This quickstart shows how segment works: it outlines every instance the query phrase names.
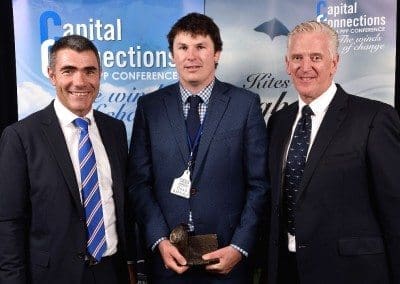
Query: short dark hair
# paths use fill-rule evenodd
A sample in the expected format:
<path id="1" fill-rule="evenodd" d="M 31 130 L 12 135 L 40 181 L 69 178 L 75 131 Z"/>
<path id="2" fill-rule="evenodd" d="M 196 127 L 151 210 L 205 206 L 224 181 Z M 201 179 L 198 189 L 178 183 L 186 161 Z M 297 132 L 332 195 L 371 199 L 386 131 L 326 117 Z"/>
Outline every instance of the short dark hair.
<path id="1" fill-rule="evenodd" d="M 222 42 L 219 29 L 218 27 L 211 18 L 203 14 L 197 13 L 190 13 L 185 16 L 179 19 L 172 27 L 170 31 L 167 36 L 170 51 L 173 52 L 173 42 L 177 34 L 181 32 L 185 32 L 189 33 L 193 36 L 200 35 L 205 36 L 209 35 L 212 40 L 214 45 L 215 51 L 222 51 Z"/>
<path id="2" fill-rule="evenodd" d="M 78 52 L 87 51 L 92 51 L 95 53 L 96 57 L 100 69 L 101 71 L 101 64 L 99 55 L 98 50 L 94 44 L 87 38 L 83 36 L 79 35 L 68 35 L 62 37 L 58 39 L 50 49 L 49 64 L 50 68 L 54 68 L 56 56 L 57 51 L 64 49 L 70 49 L 74 50 Z"/>

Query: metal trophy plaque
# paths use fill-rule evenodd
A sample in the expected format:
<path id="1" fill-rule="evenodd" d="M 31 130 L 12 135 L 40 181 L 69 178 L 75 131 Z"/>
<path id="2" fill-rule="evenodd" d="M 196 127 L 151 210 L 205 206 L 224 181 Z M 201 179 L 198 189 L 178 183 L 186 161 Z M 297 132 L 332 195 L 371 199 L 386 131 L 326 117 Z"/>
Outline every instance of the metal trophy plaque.
<path id="1" fill-rule="evenodd" d="M 185 258 L 188 266 L 206 265 L 209 264 L 217 263 L 220 261 L 217 259 L 203 260 L 201 255 L 214 251 L 218 249 L 218 242 L 216 234 L 195 235 L 191 235 L 188 231 L 188 227 L 186 224 L 182 224 L 175 227 L 172 231 L 170 235 L 170 241 L 178 250 Z"/>

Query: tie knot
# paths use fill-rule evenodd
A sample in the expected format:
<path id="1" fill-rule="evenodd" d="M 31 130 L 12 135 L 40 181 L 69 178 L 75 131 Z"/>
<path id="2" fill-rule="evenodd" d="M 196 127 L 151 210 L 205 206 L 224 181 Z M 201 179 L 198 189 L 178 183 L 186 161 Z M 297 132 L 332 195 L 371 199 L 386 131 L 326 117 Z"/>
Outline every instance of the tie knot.
<path id="1" fill-rule="evenodd" d="M 88 131 L 89 119 L 85 118 L 76 118 L 73 123 L 82 130 L 87 132 Z"/>
<path id="2" fill-rule="evenodd" d="M 305 105 L 302 109 L 302 116 L 311 116 L 315 114 L 313 112 L 309 105 Z"/>
<path id="3" fill-rule="evenodd" d="M 187 98 L 189 99 L 187 99 L 190 105 L 190 108 L 195 107 L 193 108 L 197 108 L 200 102 L 201 104 L 202 100 L 200 96 L 196 95 L 192 95 Z"/>

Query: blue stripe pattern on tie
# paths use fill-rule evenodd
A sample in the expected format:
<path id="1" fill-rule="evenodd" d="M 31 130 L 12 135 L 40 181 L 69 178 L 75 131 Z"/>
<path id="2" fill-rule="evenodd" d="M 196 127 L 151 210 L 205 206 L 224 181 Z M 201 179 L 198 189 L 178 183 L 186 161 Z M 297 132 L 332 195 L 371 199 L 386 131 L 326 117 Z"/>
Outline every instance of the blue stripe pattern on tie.
<path id="1" fill-rule="evenodd" d="M 82 200 L 84 208 L 87 228 L 87 251 L 92 257 L 98 261 L 100 261 L 106 249 L 106 245 L 104 221 L 99 186 L 96 161 L 94 151 L 89 137 L 88 128 L 89 120 L 82 118 L 78 118 L 73 121 L 75 125 L 80 128 L 79 148 L 79 158 L 81 178 L 82 194 Z"/>

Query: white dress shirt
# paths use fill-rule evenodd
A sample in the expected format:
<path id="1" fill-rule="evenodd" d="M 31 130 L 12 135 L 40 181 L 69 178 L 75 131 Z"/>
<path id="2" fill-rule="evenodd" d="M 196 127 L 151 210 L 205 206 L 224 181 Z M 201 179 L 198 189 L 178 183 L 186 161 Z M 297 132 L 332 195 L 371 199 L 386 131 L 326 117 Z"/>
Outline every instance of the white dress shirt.
<path id="1" fill-rule="evenodd" d="M 334 96 L 336 92 L 337 88 L 334 82 L 332 82 L 329 88 L 321 95 L 310 103 L 309 105 L 312 110 L 314 114 L 311 117 L 312 126 L 311 131 L 310 142 L 307 154 L 307 159 L 309 154 L 316 136 L 318 132 L 320 126 L 327 111 L 328 107 Z M 292 127 L 291 137 L 293 137 L 293 134 L 298 121 L 301 117 L 301 113 L 302 109 L 306 104 L 299 96 L 298 99 L 299 106 L 298 111 L 296 118 Z M 294 236 L 288 233 L 288 250 L 291 252 L 296 252 L 296 241 Z M 292 138 L 291 138 L 287 146 L 286 152 L 285 157 L 286 155 L 285 162 L 286 160 L 289 146 L 291 142 Z"/>
<path id="2" fill-rule="evenodd" d="M 89 118 L 90 122 L 88 128 L 89 136 L 93 147 L 96 159 L 100 191 L 103 213 L 107 249 L 103 256 L 109 256 L 116 253 L 118 240 L 116 228 L 116 218 L 112 187 L 113 183 L 112 178 L 109 160 L 93 115 L 93 109 L 84 117 Z M 74 169 L 75 174 L 79 188 L 81 202 L 82 200 L 82 191 L 78 152 L 78 148 L 80 133 L 79 128 L 74 125 L 73 122 L 78 116 L 73 113 L 63 105 L 56 96 L 54 103 L 54 108 L 64 135 L 66 143 Z"/>

